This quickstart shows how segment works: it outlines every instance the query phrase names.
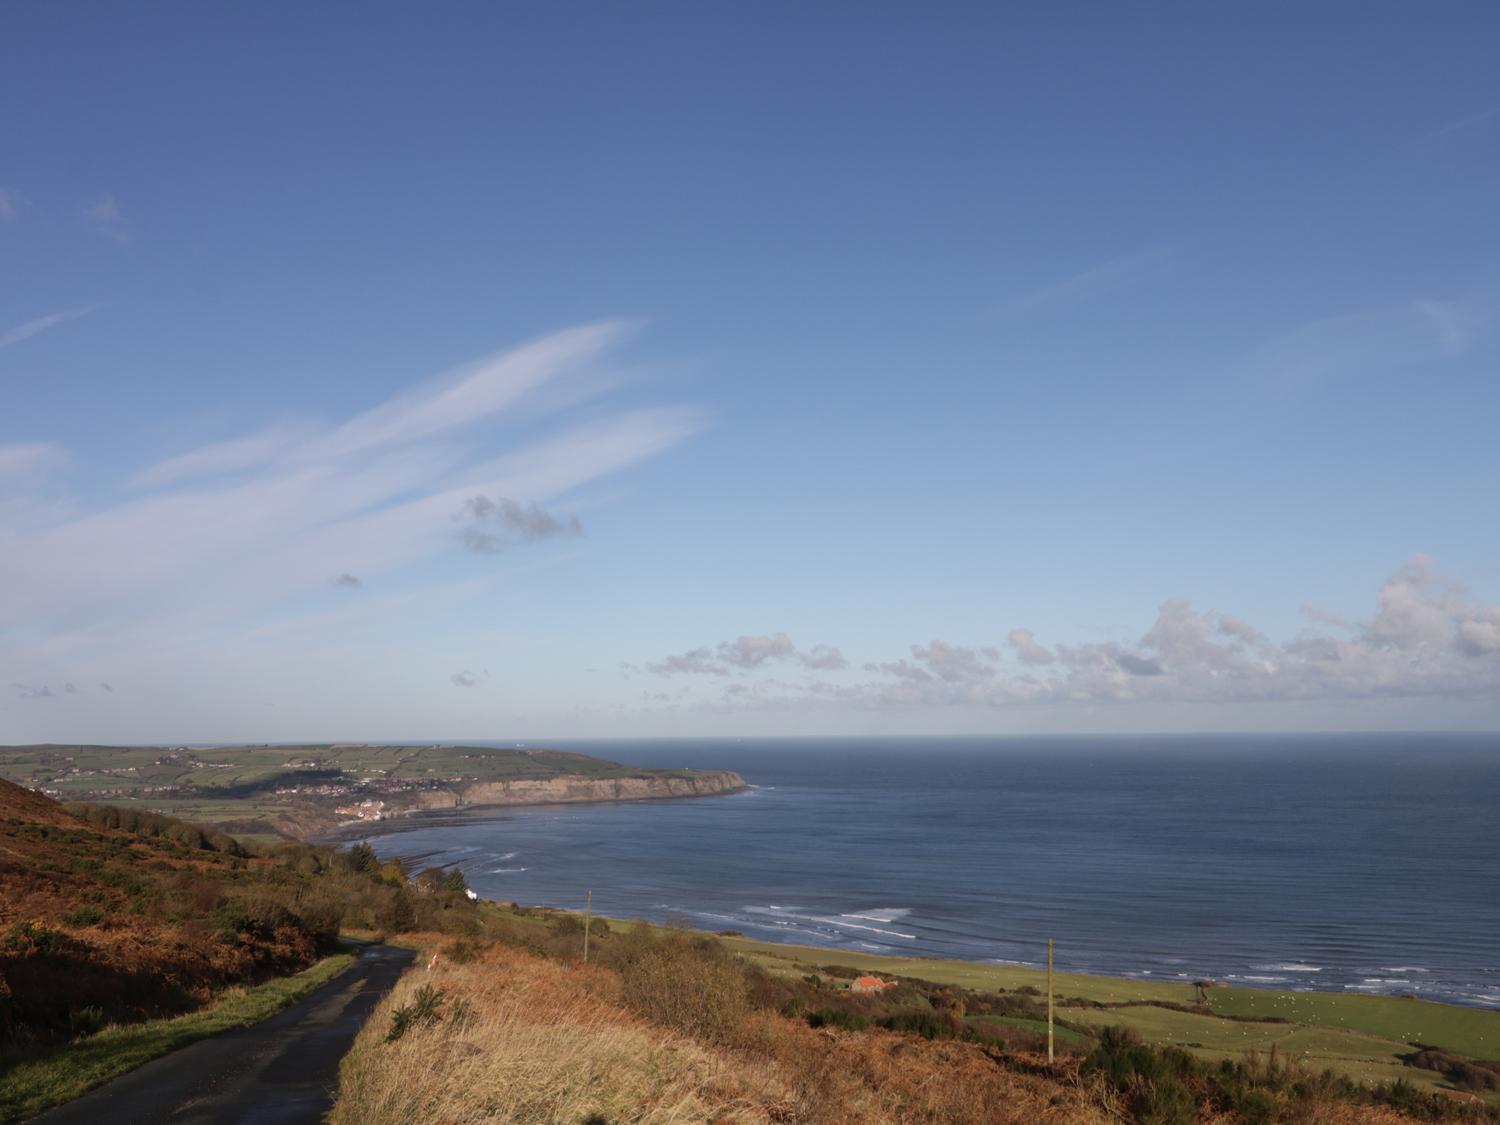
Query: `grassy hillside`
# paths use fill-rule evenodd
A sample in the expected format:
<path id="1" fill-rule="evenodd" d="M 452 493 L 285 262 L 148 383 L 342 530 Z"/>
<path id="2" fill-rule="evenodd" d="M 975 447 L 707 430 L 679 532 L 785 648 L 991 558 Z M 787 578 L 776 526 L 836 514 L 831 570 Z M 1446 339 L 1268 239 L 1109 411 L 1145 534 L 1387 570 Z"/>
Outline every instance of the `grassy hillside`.
<path id="1" fill-rule="evenodd" d="M 1445 1069 L 1410 1065 L 1421 1046 L 1439 1047 L 1463 1059 L 1496 1059 L 1500 1054 L 1488 1046 L 1500 1031 L 1500 1012 L 1389 998 L 1211 988 L 1204 1004 L 1194 984 L 1056 973 L 1061 1049 L 1089 1048 L 1106 1028 L 1124 1028 L 1157 1048 L 1176 1047 L 1205 1062 L 1257 1065 L 1272 1057 L 1316 1074 L 1326 1070 L 1367 1087 L 1400 1084 L 1424 1091 L 1459 1090 L 1472 1092 L 1500 1107 L 1500 1077 L 1467 1081 Z M 755 941 L 732 935 L 717 938 L 726 950 L 776 979 L 795 982 L 817 977 L 835 986 L 860 972 L 952 990 L 972 1006 L 992 1008 L 989 1014 L 970 1017 L 1017 1029 L 1016 1043 L 1046 1030 L 1039 1004 L 1046 973 L 1032 968 L 921 958 L 904 958 Z M 500 924 L 526 935 L 533 948 L 545 947 L 550 929 L 562 912 L 490 906 Z M 619 934 L 642 928 L 662 936 L 673 931 L 651 924 L 610 919 L 606 924 Z"/>
<path id="2" fill-rule="evenodd" d="M 297 991 L 274 987 L 227 1006 L 217 1003 L 233 991 L 284 979 L 338 954 L 337 936 L 346 928 L 475 932 L 480 920 L 459 875 L 433 870 L 409 879 L 398 863 L 381 864 L 367 847 L 342 851 L 286 842 L 263 848 L 248 847 L 230 836 L 164 816 L 111 806 L 63 804 L 0 780 L 0 1074 L 0 1119 L 11 1119 L 15 1105 L 35 1107 L 49 1090 L 73 1089 L 80 1074 L 108 1075 L 125 1059 L 240 1018 Z M 186 1024 L 171 1018 L 213 1007 L 215 1016 Z M 152 1020 L 169 1020 L 148 1033 L 122 1033 Z"/>
<path id="3" fill-rule="evenodd" d="M 375 1013 L 344 1064 L 333 1125 L 380 1125 L 414 1120 L 544 1122 L 986 1122 L 1317 1122 L 1500 1121 L 1500 1112 L 1446 1100 L 1404 1082 L 1366 1086 L 1272 1050 L 1213 1061 L 1187 1049 L 1151 1045 L 1117 1024 L 1118 1013 L 1170 1011 L 1156 1006 L 1088 1009 L 1090 1020 L 1065 1020 L 1054 1064 L 1045 1058 L 1044 1003 L 1034 990 L 988 990 L 895 977 L 874 993 L 850 987 L 858 972 L 835 964 L 762 966 L 745 943 L 655 926 L 595 920 L 588 964 L 580 964 L 584 929 L 578 917 L 549 910 L 488 909 L 482 938 L 436 945 L 436 967 L 412 972 Z M 1199 1020 L 1248 1029 L 1283 1027 L 1189 1012 Z M 1308 1036 L 1348 1034 L 1299 1024 Z"/>
<path id="4" fill-rule="evenodd" d="M 418 745 L 327 744 L 215 747 L 141 747 L 45 744 L 0 747 L 0 777 L 64 800 L 141 804 L 194 822 L 225 825 L 240 835 L 304 835 L 321 831 L 358 814 L 337 812 L 379 800 L 394 812 L 421 806 L 423 801 L 473 782 L 563 779 L 687 778 L 699 770 L 651 770 L 556 750 Z"/>

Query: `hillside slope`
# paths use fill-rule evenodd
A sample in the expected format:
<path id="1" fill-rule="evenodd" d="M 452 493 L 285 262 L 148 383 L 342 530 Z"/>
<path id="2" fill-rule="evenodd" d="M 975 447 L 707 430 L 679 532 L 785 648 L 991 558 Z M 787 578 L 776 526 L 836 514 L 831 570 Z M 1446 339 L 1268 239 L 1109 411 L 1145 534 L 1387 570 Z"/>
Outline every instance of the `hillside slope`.
<path id="1" fill-rule="evenodd" d="M 274 863 L 245 857 L 233 841 L 162 821 L 155 824 L 178 836 L 146 836 L 90 824 L 45 797 L 0 780 L 0 1043 L 41 1039 L 87 1031 L 108 1021 L 126 1021 L 190 1008 L 228 984 L 301 967 L 312 960 L 325 933 L 290 915 L 256 917 L 223 909 L 226 885 L 252 890 L 267 879 Z"/>
<path id="2" fill-rule="evenodd" d="M 0 781 L 0 1053 L 87 1034 L 107 1023 L 124 1023 L 196 1009 L 230 986 L 298 971 L 333 946 L 341 928 L 468 931 L 479 924 L 460 873 L 432 870 L 410 880 L 398 862 L 380 863 L 367 847 L 342 851 L 290 842 L 254 849 L 221 832 L 136 809 L 59 803 L 6 781 Z"/>

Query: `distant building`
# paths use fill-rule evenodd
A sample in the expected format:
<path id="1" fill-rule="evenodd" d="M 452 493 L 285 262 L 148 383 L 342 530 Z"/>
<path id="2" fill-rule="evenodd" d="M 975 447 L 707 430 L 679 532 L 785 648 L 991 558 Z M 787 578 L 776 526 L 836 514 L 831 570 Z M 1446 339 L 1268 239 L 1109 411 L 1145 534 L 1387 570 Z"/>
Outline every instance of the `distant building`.
<path id="1" fill-rule="evenodd" d="M 897 982 L 867 975 L 856 978 L 849 986 L 851 992 L 869 994 L 878 994 L 895 987 Z"/>

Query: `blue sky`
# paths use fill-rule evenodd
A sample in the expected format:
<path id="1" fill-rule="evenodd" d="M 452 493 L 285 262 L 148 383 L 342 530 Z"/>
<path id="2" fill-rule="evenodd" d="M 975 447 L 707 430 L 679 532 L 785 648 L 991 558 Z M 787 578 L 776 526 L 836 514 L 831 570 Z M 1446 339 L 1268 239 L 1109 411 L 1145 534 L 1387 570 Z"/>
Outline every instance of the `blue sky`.
<path id="1" fill-rule="evenodd" d="M 262 5 L 238 7 L 26 4 L 9 13 L 0 69 L 0 741 L 508 737 L 584 735 L 1479 727 L 1500 723 L 1497 316 L 1500 311 L 1500 79 L 1492 62 L 1500 15 L 1488 4 L 1058 5 Z"/>

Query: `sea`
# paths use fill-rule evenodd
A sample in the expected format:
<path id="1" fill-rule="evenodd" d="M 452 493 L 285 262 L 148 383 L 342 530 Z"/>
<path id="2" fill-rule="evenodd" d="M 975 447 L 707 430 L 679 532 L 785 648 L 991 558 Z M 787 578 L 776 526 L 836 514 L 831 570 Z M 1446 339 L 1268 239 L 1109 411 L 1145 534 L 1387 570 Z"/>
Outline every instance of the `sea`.
<path id="1" fill-rule="evenodd" d="M 1257 736 L 579 740 L 548 745 L 645 766 L 738 770 L 753 787 L 739 794 L 695 799 L 538 807 L 425 822 L 369 838 L 377 852 L 428 865 L 457 865 L 482 897 L 581 910 L 591 890 L 595 912 L 835 949 L 1040 966 L 1050 937 L 1061 970 L 1153 979 L 1212 980 L 1277 989 L 1413 995 L 1473 1006 L 1500 1007 L 1500 735 L 1377 735 Z"/>

